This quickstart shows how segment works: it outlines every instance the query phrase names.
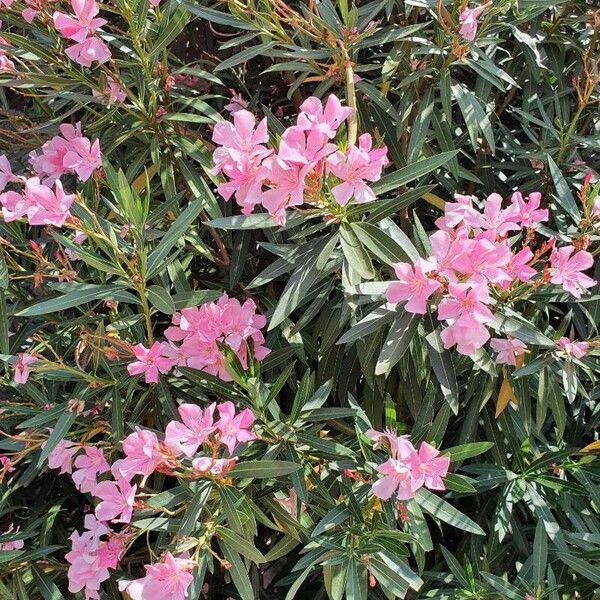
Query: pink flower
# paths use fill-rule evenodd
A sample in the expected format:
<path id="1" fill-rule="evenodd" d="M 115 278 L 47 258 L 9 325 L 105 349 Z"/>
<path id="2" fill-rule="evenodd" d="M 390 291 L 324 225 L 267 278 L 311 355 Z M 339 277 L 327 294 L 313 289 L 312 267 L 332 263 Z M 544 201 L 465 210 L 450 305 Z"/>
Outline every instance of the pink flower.
<path id="1" fill-rule="evenodd" d="M 478 28 L 478 22 L 477 20 L 484 10 L 493 3 L 489 2 L 481 6 L 472 9 L 464 8 L 459 15 L 460 29 L 460 34 L 466 41 L 473 41 L 476 36 Z"/>
<path id="2" fill-rule="evenodd" d="M 60 469 L 60 474 L 72 474 L 72 463 L 74 455 L 78 452 L 81 446 L 62 438 L 49 455 L 48 458 L 48 467 L 54 469 Z"/>
<path id="3" fill-rule="evenodd" d="M 516 222 L 519 217 L 519 209 L 515 204 L 511 204 L 507 209 L 501 209 L 503 198 L 498 194 L 492 193 L 485 201 L 483 214 L 478 212 L 465 214 L 465 223 L 470 226 L 476 228 L 480 228 L 489 231 L 494 237 L 506 235 L 509 231 L 520 229 Z"/>
<path id="4" fill-rule="evenodd" d="M 95 512 L 97 519 L 101 521 L 111 521 L 123 523 L 130 523 L 132 516 L 133 507 L 135 500 L 135 495 L 137 491 L 137 485 L 131 486 L 128 480 L 121 478 L 116 481 L 103 481 L 97 484 L 94 492 L 94 496 L 102 500 L 96 507 Z"/>
<path id="5" fill-rule="evenodd" d="M 72 242 L 78 245 L 80 245 L 87 240 L 87 235 L 82 231 L 76 230 L 71 237 Z M 80 260 L 80 258 L 76 251 L 70 249 L 65 247 L 64 250 L 65 253 L 71 261 L 75 261 Z"/>
<path id="6" fill-rule="evenodd" d="M 247 109 L 248 103 L 240 94 L 233 90 L 229 90 L 231 97 L 230 102 L 224 106 L 224 110 L 232 114 L 236 113 L 238 111 Z"/>
<path id="7" fill-rule="evenodd" d="M 9 457 L 1 455 L 0 458 L 0 481 L 2 481 L 2 477 L 6 474 L 10 473 L 15 471 L 12 460 Z"/>
<path id="8" fill-rule="evenodd" d="M 540 223 L 548 220 L 549 213 L 547 209 L 541 209 L 539 208 L 541 201 L 541 193 L 537 192 L 533 192 L 527 197 L 527 201 L 524 200 L 520 192 L 515 192 L 511 198 L 511 202 L 518 207 L 520 223 L 522 227 L 530 228 L 534 227 Z"/>
<path id="9" fill-rule="evenodd" d="M 159 5 L 161 0 L 148 0 L 149 5 L 150 7 L 155 8 Z"/>
<path id="10" fill-rule="evenodd" d="M 16 551 L 22 549 L 24 546 L 24 540 L 12 540 L 14 541 L 0 542 L 0 551 Z M 11 534 L 10 530 L 3 535 Z"/>
<path id="11" fill-rule="evenodd" d="M 310 97 L 305 100 L 300 107 L 301 111 L 297 120 L 297 126 L 305 131 L 311 131 L 321 135 L 329 139 L 335 137 L 337 130 L 341 124 L 352 112 L 351 108 L 342 106 L 340 101 L 335 95 L 331 94 L 328 98 L 324 108 L 320 99 L 314 97 Z"/>
<path id="12" fill-rule="evenodd" d="M 10 8 L 12 5 L 14 1 L 15 0 L 0 0 L 0 9 L 3 5 L 6 8 Z"/>
<path id="13" fill-rule="evenodd" d="M 103 63 L 110 59 L 111 53 L 105 42 L 96 36 L 92 36 L 65 49 L 65 53 L 70 59 L 84 67 L 91 67 L 93 62 Z"/>
<path id="14" fill-rule="evenodd" d="M 29 377 L 30 371 L 28 365 L 36 362 L 37 360 L 33 355 L 26 353 L 18 353 L 17 356 L 17 360 L 14 366 L 14 374 L 13 379 L 15 384 L 25 384 Z"/>
<path id="15" fill-rule="evenodd" d="M 427 300 L 433 293 L 441 287 L 441 284 L 437 281 L 428 277 L 426 274 L 434 269 L 434 265 L 419 257 L 414 267 L 408 263 L 396 263 L 394 266 L 395 273 L 398 281 L 391 282 L 385 295 L 389 303 L 395 303 L 407 301 L 404 307 L 408 312 L 419 314 L 425 314 L 427 311 Z"/>
<path id="16" fill-rule="evenodd" d="M 137 344 L 132 347 L 132 351 L 138 360 L 131 363 L 127 366 L 127 370 L 130 375 L 138 375 L 144 373 L 146 383 L 158 383 L 159 379 L 159 373 L 168 373 L 175 363 L 170 359 L 165 357 L 164 353 L 166 345 L 160 342 L 155 342 L 150 349 L 146 348 L 143 344 Z"/>
<path id="17" fill-rule="evenodd" d="M 237 416 L 235 413 L 235 406 L 231 401 L 227 401 L 216 406 L 219 414 L 219 419 L 215 424 L 217 435 L 220 443 L 227 447 L 230 454 L 232 454 L 237 443 L 244 443 L 256 439 L 256 436 L 250 429 L 254 423 L 255 419 L 254 415 L 250 409 L 244 409 Z"/>
<path id="18" fill-rule="evenodd" d="M 581 289 L 591 288 L 596 284 L 595 280 L 582 272 L 592 267 L 594 263 L 593 255 L 586 251 L 575 251 L 574 246 L 565 246 L 552 252 L 550 260 L 553 271 L 550 281 L 554 284 L 562 285 L 563 289 L 571 294 L 576 298 L 581 298 Z"/>
<path id="19" fill-rule="evenodd" d="M 222 172 L 229 180 L 219 185 L 217 189 L 226 201 L 235 196 L 236 201 L 243 209 L 244 214 L 250 214 L 256 205 L 260 203 L 262 190 L 262 177 L 261 162 L 273 152 L 263 145 L 269 141 L 266 119 L 262 120 L 255 128 L 255 119 L 253 114 L 243 109 L 236 111 L 233 115 L 234 123 L 223 121 L 215 124 L 212 139 L 219 147 L 213 152 L 213 161 L 215 165 L 212 171 L 215 175 Z"/>
<path id="20" fill-rule="evenodd" d="M 107 23 L 106 19 L 99 18 L 95 18 L 99 11 L 97 3 L 93 0 L 71 0 L 71 4 L 75 17 L 58 12 L 55 12 L 53 16 L 54 25 L 61 36 L 79 42 L 84 42 L 88 36 L 93 35 L 97 29 Z"/>
<path id="21" fill-rule="evenodd" d="M 192 460 L 192 467 L 197 473 L 202 475 L 209 474 L 215 477 L 224 477 L 237 463 L 237 457 L 227 458 L 218 458 L 204 457 L 204 456 Z"/>
<path id="22" fill-rule="evenodd" d="M 30 7 L 26 7 L 28 8 L 23 9 L 21 13 L 21 15 L 26 22 L 31 24 L 35 18 L 40 12 L 39 10 L 36 10 Z"/>
<path id="23" fill-rule="evenodd" d="M 529 247 L 525 247 L 511 257 L 510 262 L 504 270 L 512 279 L 517 279 L 522 282 L 528 282 L 536 273 L 535 269 L 534 269 L 527 264 L 535 257 Z M 501 287 L 507 287 L 511 284 L 507 283 Z"/>
<path id="24" fill-rule="evenodd" d="M 339 151 L 327 158 L 327 167 L 329 172 L 344 181 L 330 189 L 338 205 L 345 206 L 352 196 L 358 204 L 375 200 L 375 194 L 364 181 L 374 182 L 380 179 L 382 170 L 388 163 L 386 155 L 388 150 L 385 146 L 372 150 L 372 139 L 369 133 L 365 133 L 358 138 L 358 146 L 351 145 L 344 153 Z"/>
<path id="25" fill-rule="evenodd" d="M 506 271 L 512 257 L 511 251 L 507 241 L 499 242 L 491 241 L 483 237 L 478 237 L 474 239 L 457 239 L 451 247 L 456 253 L 451 259 L 451 264 L 453 269 L 469 277 L 469 281 L 475 284 L 485 284 L 489 281 L 500 285 L 509 283 L 513 280 Z"/>
<path id="26" fill-rule="evenodd" d="M 443 222 L 438 225 L 440 229 L 445 228 L 452 228 L 462 223 L 468 218 L 476 217 L 478 214 L 473 205 L 474 197 L 459 194 L 455 194 L 455 202 L 445 202 Z"/>
<path id="27" fill-rule="evenodd" d="M 0 49 L 0 73 L 5 72 L 10 73 L 14 73 L 16 70 L 14 62 L 10 59 L 2 49 Z M 1 41 L 5 38 L 0 38 Z"/>
<path id="28" fill-rule="evenodd" d="M 19 181 L 17 177 L 13 175 L 11 166 L 9 161 L 3 153 L 0 157 L 0 192 L 4 191 L 7 184 L 13 182 L 17 182 Z"/>
<path id="29" fill-rule="evenodd" d="M 469 356 L 474 355 L 487 341 L 490 337 L 489 330 L 483 325 L 474 321 L 467 324 L 459 322 L 454 322 L 448 327 L 442 330 L 440 334 L 444 348 L 448 349 L 455 345 L 459 353 Z"/>
<path id="30" fill-rule="evenodd" d="M 81 137 L 72 140 L 70 149 L 65 155 L 63 159 L 63 164 L 65 168 L 77 174 L 80 180 L 84 182 L 88 180 L 93 172 L 102 166 L 101 153 L 100 151 L 99 140 L 95 140 L 92 144 L 88 138 Z"/>
<path id="31" fill-rule="evenodd" d="M 298 520 L 298 499 L 296 491 L 294 488 L 290 488 L 288 497 L 280 498 L 276 498 L 277 502 L 286 508 L 291 514 L 292 518 Z M 300 515 L 305 511 L 305 504 L 302 502 L 300 502 Z"/>
<path id="32" fill-rule="evenodd" d="M 450 458 L 441 456 L 438 450 L 426 442 L 422 442 L 417 453 L 412 456 L 409 463 L 411 468 L 412 486 L 417 489 L 423 485 L 429 489 L 436 490 L 445 490 L 445 486 L 442 478 L 447 475 L 450 462 Z"/>
<path id="33" fill-rule="evenodd" d="M 55 181 L 54 191 L 49 187 L 40 183 L 39 178 L 35 177 L 26 180 L 23 195 L 26 205 L 26 212 L 28 221 L 30 225 L 54 225 L 61 228 L 70 215 L 70 208 L 75 198 L 73 194 L 65 194 L 60 180 Z"/>
<path id="34" fill-rule="evenodd" d="M 169 422 L 165 430 L 165 443 L 177 455 L 183 454 L 188 457 L 193 456 L 197 451 L 199 446 L 203 444 L 215 430 L 213 423 L 213 417 L 216 405 L 214 402 L 203 411 L 199 406 L 192 404 L 183 404 L 177 408 L 182 422 L 174 421 Z"/>
<path id="35" fill-rule="evenodd" d="M 194 562 L 187 558 L 176 558 L 170 552 L 166 552 L 161 562 L 145 566 L 146 574 L 143 578 L 131 581 L 120 581 L 118 585 L 120 591 L 126 591 L 132 600 L 185 600 L 188 588 L 193 579 L 191 572 L 195 566 Z"/>
<path id="36" fill-rule="evenodd" d="M 286 217 L 285 208 L 292 206 L 301 206 L 304 202 L 305 179 L 313 164 L 301 165 L 287 162 L 276 156 L 267 159 L 264 163 L 263 177 L 271 187 L 261 194 L 260 201 L 265 208 L 278 224 L 285 225 Z"/>
<path id="37" fill-rule="evenodd" d="M 165 462 L 165 457 L 161 450 L 157 436 L 154 432 L 143 430 L 136 426 L 135 432 L 130 434 L 123 440 L 122 445 L 125 458 L 114 462 L 111 470 L 116 479 L 122 478 L 129 481 L 137 474 L 142 475 L 146 477 L 155 471 L 157 467 Z"/>
<path id="38" fill-rule="evenodd" d="M 564 351 L 569 357 L 574 357 L 578 359 L 583 358 L 587 354 L 589 349 L 589 345 L 587 342 L 579 341 L 573 341 L 567 337 L 561 337 L 556 343 L 557 348 Z"/>
<path id="39" fill-rule="evenodd" d="M 397 459 L 391 458 L 384 463 L 376 467 L 376 471 L 384 476 L 372 484 L 372 490 L 374 495 L 383 500 L 387 500 L 396 492 L 398 500 L 407 500 L 414 497 L 416 489 L 414 489 L 411 474 L 411 470 L 408 464 Z"/>
<path id="40" fill-rule="evenodd" d="M 106 86 L 103 92 L 99 92 L 93 89 L 92 94 L 95 97 L 105 97 L 107 100 L 106 104 L 109 108 L 112 104 L 121 103 L 125 101 L 127 97 L 125 92 L 118 82 L 113 79 L 112 77 L 108 76 L 106 82 Z"/>
<path id="41" fill-rule="evenodd" d="M 507 339 L 495 338 L 490 339 L 490 346 L 497 354 L 496 363 L 501 364 L 508 364 L 513 366 L 517 366 L 516 357 L 523 355 L 526 351 L 527 347 L 524 343 L 517 339 L 509 338 Z"/>
<path id="42" fill-rule="evenodd" d="M 493 319 L 493 314 L 487 306 L 491 301 L 486 285 L 481 285 L 471 286 L 470 284 L 458 283 L 450 283 L 448 287 L 449 295 L 444 298 L 440 303 L 438 310 L 438 317 L 442 320 L 455 320 L 461 325 L 469 326 L 475 323 L 487 323 Z"/>
<path id="43" fill-rule="evenodd" d="M 72 477 L 77 489 L 83 493 L 87 492 L 94 494 L 95 489 L 98 484 L 97 479 L 97 475 L 110 471 L 110 464 L 106 461 L 102 449 L 95 446 L 88 445 L 83 447 L 84 454 L 77 457 L 74 462 L 74 465 L 77 470 L 73 472 Z"/>

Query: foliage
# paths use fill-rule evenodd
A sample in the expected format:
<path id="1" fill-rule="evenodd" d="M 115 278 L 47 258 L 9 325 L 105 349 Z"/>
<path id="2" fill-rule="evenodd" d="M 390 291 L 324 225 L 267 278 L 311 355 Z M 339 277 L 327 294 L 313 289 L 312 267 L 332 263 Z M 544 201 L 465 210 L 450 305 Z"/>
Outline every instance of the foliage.
<path id="1" fill-rule="evenodd" d="M 509 598 L 514 600 L 592 598 L 600 587 L 600 500 L 597 456 L 600 290 L 597 283 L 578 299 L 555 278 L 557 265 L 548 261 L 554 245 L 596 257 L 600 251 L 598 73 L 600 13 L 585 1 L 498 0 L 477 13 L 471 42 L 465 3 L 433 0 L 309 1 L 116 0 L 99 4 L 104 22 L 69 33 L 52 13 L 73 14 L 71 5 L 30 0 L 0 0 L 0 99 L 3 119 L 0 142 L 15 175 L 0 161 L 4 220 L 0 219 L 0 348 L 2 387 L 0 487 L 0 599 L 83 598 L 86 590 L 69 589 L 67 555 L 100 499 L 69 476 L 69 441 L 81 469 L 81 447 L 103 451 L 109 466 L 129 455 L 123 441 L 140 429 L 157 435 L 152 469 L 136 471 L 132 523 L 111 524 L 125 556 L 101 584 L 100 598 L 138 597 L 124 582 L 144 577 L 144 565 L 166 565 L 169 555 L 182 557 L 188 598 L 331 598 Z M 485 340 L 474 353 L 444 347 L 442 318 L 431 300 L 424 315 L 385 300 L 396 266 L 432 256 L 431 237 L 462 193 L 484 200 L 497 193 L 507 200 L 516 189 L 525 196 L 538 191 L 549 220 L 510 231 L 509 246 L 529 245 L 536 253 L 536 283 L 493 294 L 493 319 L 485 322 L 495 337 L 519 340 L 527 347 L 511 364 L 499 364 L 496 350 Z M 372 187 L 377 200 L 337 206 L 331 190 L 338 181 L 330 172 L 320 183 L 318 199 L 288 208 L 284 224 L 257 205 L 251 215 L 219 193 L 228 177 L 213 168 L 213 131 L 242 107 L 267 123 L 269 148 L 278 149 L 308 97 L 327 98 L 332 92 L 353 110 L 332 139 L 341 153 L 365 132 L 388 153 L 389 165 Z M 413 445 L 432 444 L 451 462 L 441 490 L 424 484 L 400 501 L 376 497 L 372 488 L 397 441 L 382 442 L 372 430 L 408 434 Z M 182 367 L 166 340 L 198 306 L 204 336 L 225 295 L 244 304 L 255 320 L 248 324 L 237 303 L 228 319 L 246 333 L 210 329 L 211 359 Z M 213 462 L 195 463 L 167 442 L 184 405 L 208 407 L 215 401 L 215 422 L 197 447 Z M 252 435 L 228 448 L 216 418 L 227 402 L 252 412 Z M 155 344 L 161 372 L 131 368 Z M 112 58 L 86 66 L 83 43 Z M 598 264 L 586 274 L 600 280 Z M 76 154 L 64 161 L 61 147 Z"/>

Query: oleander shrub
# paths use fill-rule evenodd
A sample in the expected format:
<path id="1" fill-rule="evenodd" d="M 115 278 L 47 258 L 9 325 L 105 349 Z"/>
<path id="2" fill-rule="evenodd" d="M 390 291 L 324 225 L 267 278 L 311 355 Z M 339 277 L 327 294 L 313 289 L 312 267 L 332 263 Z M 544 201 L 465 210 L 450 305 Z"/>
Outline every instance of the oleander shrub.
<path id="1" fill-rule="evenodd" d="M 600 6 L 587 0 L 496 0 L 486 3 L 439 0 L 0 0 L 0 381 L 0 598 L 8 600 L 426 599 L 590 600 L 600 596 L 600 437 L 600 270 L 596 259 L 600 251 Z"/>

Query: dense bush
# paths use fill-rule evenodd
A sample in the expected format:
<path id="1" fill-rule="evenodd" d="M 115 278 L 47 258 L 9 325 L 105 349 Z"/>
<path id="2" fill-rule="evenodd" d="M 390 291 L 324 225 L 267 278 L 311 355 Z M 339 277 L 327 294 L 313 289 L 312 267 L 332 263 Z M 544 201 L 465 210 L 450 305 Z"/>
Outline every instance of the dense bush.
<path id="1" fill-rule="evenodd" d="M 313 0 L 287 3 L 282 0 L 135 0 L 93 1 L 0 0 L 0 98 L 3 122 L 0 131 L 0 349 L 2 390 L 0 456 L 0 599 L 86 598 L 146 600 L 455 598 L 529 600 L 592 599 L 600 589 L 599 395 L 600 285 L 599 83 L 600 10 L 584 0 L 500 0 L 479 5 L 458 0 Z"/>

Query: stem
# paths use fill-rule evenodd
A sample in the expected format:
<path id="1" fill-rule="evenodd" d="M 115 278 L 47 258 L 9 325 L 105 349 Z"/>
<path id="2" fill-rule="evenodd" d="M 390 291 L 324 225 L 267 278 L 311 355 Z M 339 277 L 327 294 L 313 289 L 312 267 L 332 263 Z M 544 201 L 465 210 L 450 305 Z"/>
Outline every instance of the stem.
<path id="1" fill-rule="evenodd" d="M 344 55 L 345 68 L 346 90 L 346 98 L 348 105 L 352 110 L 352 112 L 348 119 L 348 145 L 352 145 L 356 144 L 358 127 L 357 122 L 357 112 L 356 95 L 352 65 L 347 49 L 343 45 L 342 48 Z"/>
<path id="2" fill-rule="evenodd" d="M 150 308 L 147 299 L 145 295 L 145 285 L 141 284 L 137 289 L 138 295 L 139 295 L 145 322 L 146 331 L 148 342 L 148 347 L 152 346 L 154 342 L 153 331 L 150 312 Z"/>

